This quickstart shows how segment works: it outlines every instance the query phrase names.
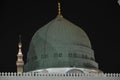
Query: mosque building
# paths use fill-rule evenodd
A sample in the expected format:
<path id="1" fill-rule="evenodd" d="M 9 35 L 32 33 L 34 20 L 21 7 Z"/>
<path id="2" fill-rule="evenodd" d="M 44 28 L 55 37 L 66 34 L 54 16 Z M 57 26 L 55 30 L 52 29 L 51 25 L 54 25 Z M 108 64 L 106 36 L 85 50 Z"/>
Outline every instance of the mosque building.
<path id="1" fill-rule="evenodd" d="M 19 36 L 19 41 L 18 46 L 19 50 L 18 51 L 16 64 L 17 66 L 17 73 L 9 72 L 0 72 L 0 80 L 120 80 L 120 74 L 103 73 L 100 69 L 99 71 L 99 66 L 97 62 L 95 61 L 94 50 L 93 50 L 89 39 L 85 31 L 78 26 L 74 24 L 62 16 L 61 12 L 60 3 L 58 3 L 58 14 L 55 18 L 47 24 L 42 27 L 36 31 L 31 40 L 27 54 L 27 61 L 28 62 L 24 63 L 22 51 L 22 47 L 21 36 Z"/>
<path id="2" fill-rule="evenodd" d="M 21 49 L 22 45 L 21 40 L 18 45 L 19 49 L 18 55 L 18 59 L 16 63 L 17 65 L 17 72 L 27 72 L 46 73 L 64 73 L 62 74 L 71 73 L 102 73 L 102 72 L 99 68 L 98 64 L 95 60 L 94 54 L 94 50 L 93 50 L 89 39 L 87 35 L 84 30 L 79 27 L 63 17 L 61 13 L 60 4 L 59 2 L 58 5 L 58 14 L 55 19 L 54 19 L 47 24 L 45 25 L 36 32 L 32 38 L 30 44 L 29 49 L 27 55 L 27 61 L 24 66 L 24 62 L 22 58 L 23 57 Z"/>

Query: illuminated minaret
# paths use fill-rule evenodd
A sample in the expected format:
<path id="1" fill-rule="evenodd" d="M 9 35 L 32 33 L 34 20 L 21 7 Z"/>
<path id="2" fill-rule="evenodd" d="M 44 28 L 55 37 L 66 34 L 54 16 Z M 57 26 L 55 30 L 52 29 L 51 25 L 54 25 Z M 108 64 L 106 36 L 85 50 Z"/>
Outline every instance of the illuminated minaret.
<path id="1" fill-rule="evenodd" d="M 17 67 L 17 71 L 18 73 L 22 73 L 23 72 L 23 68 L 24 64 L 22 51 L 21 48 L 22 48 L 21 37 L 20 35 L 19 37 L 19 41 L 18 45 L 19 49 L 17 56 L 17 58 L 18 58 L 16 63 Z"/>

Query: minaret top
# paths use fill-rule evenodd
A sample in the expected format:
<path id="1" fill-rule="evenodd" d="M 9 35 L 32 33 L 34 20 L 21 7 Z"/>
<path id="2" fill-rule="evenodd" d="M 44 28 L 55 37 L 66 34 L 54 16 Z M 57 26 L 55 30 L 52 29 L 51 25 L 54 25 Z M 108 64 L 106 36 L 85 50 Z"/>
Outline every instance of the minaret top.
<path id="1" fill-rule="evenodd" d="M 19 43 L 18 44 L 19 50 L 18 54 L 22 54 L 21 47 L 22 49 L 21 37 L 21 35 L 19 35 Z"/>
<path id="2" fill-rule="evenodd" d="M 61 13 L 61 6 L 59 1 L 58 3 L 58 16 L 62 16 Z"/>

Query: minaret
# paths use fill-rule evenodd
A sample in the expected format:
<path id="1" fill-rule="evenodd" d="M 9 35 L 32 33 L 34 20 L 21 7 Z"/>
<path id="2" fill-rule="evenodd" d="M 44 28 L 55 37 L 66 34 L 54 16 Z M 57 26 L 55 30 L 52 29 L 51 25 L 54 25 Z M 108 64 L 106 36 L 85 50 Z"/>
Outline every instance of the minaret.
<path id="1" fill-rule="evenodd" d="M 19 37 L 19 41 L 18 45 L 19 49 L 17 56 L 17 58 L 18 58 L 16 63 L 17 67 L 17 71 L 18 73 L 22 73 L 23 72 L 23 68 L 24 64 L 22 51 L 21 48 L 22 48 L 21 37 L 20 35 Z"/>

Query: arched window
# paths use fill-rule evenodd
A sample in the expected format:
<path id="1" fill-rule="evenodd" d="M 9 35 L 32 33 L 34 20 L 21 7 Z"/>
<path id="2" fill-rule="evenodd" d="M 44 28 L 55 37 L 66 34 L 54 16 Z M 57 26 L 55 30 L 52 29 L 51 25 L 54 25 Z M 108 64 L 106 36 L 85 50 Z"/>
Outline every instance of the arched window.
<path id="1" fill-rule="evenodd" d="M 46 54 L 41 54 L 41 58 L 43 59 L 48 57 L 48 55 Z"/>
<path id="2" fill-rule="evenodd" d="M 62 57 L 62 53 L 59 53 L 59 57 Z"/>

